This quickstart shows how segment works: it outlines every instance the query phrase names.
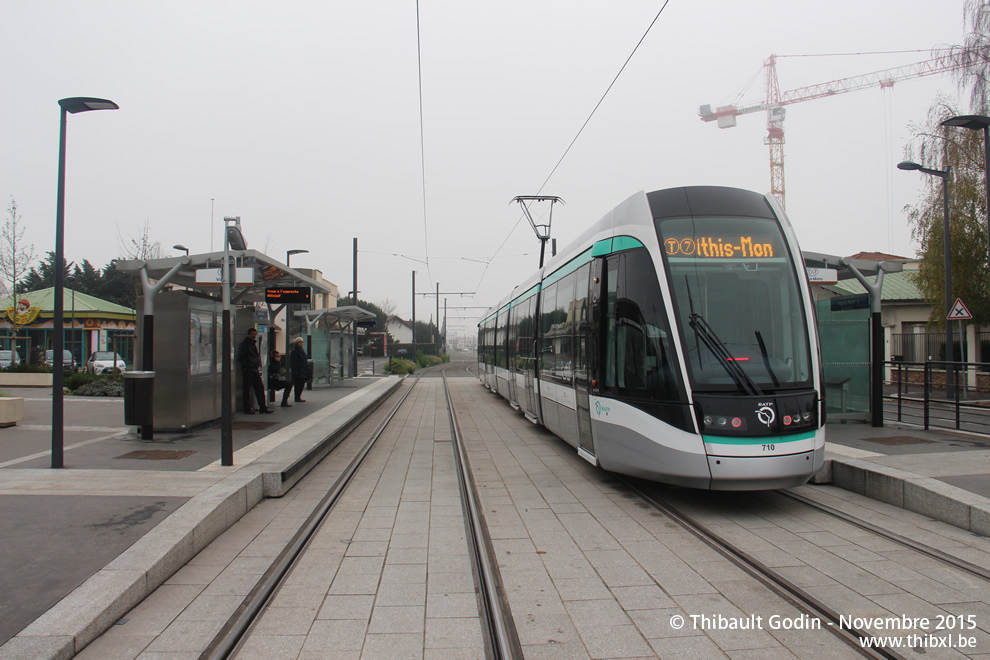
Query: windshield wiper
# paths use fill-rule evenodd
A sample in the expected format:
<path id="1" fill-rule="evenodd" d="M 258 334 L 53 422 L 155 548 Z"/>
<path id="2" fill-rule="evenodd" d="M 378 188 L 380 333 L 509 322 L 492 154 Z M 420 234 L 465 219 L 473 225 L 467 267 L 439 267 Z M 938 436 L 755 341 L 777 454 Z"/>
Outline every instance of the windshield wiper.
<path id="1" fill-rule="evenodd" d="M 767 349 L 761 333 L 758 329 L 755 334 L 763 359 L 766 368 L 773 382 L 775 387 L 779 387 L 779 382 L 772 368 L 769 358 Z"/>
<path id="2" fill-rule="evenodd" d="M 741 390 L 747 394 L 757 396 L 763 394 L 762 390 L 758 387 L 739 365 L 734 357 L 701 315 L 692 312 L 689 316 L 689 324 L 694 331 L 697 337 L 712 353 Z"/>

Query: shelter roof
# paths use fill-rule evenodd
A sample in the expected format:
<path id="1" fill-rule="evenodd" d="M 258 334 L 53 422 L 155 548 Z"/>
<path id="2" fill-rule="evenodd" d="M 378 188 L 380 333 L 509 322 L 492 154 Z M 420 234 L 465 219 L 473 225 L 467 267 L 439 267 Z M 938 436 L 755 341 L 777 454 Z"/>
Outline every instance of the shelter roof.
<path id="1" fill-rule="evenodd" d="M 63 307 L 66 312 L 74 307 L 75 313 L 79 315 L 94 314 L 106 314 L 121 315 L 133 317 L 137 314 L 135 310 L 82 292 L 76 291 L 73 305 L 73 291 L 66 287 L 63 291 Z M 18 300 L 27 299 L 33 307 L 39 307 L 42 312 L 54 312 L 55 288 L 48 288 L 16 295 Z M 0 309 L 5 309 L 15 305 L 10 295 L 0 299 Z"/>
<path id="2" fill-rule="evenodd" d="M 375 314 L 357 306 L 352 305 L 324 309 L 295 311 L 294 315 L 301 317 L 308 317 L 312 319 L 319 317 L 327 321 L 337 320 L 346 322 L 372 320 L 376 318 Z"/>
<path id="3" fill-rule="evenodd" d="M 254 269 L 254 284 L 247 286 L 231 286 L 231 301 L 237 304 L 265 302 L 266 298 L 265 290 L 270 287 L 291 287 L 306 286 L 311 287 L 314 293 L 333 293 L 327 286 L 256 250 L 230 251 L 230 256 L 235 258 L 238 267 Z M 196 271 L 200 269 L 219 269 L 225 253 L 217 252 L 147 260 L 118 260 L 113 263 L 117 270 L 138 275 L 142 267 L 146 267 L 149 278 L 153 280 L 161 279 L 177 264 L 182 264 L 180 269 L 167 283 L 217 297 L 221 297 L 221 287 L 215 284 L 205 285 L 196 283 Z"/>
<path id="4" fill-rule="evenodd" d="M 856 278 L 850 268 L 843 264 L 843 260 L 856 268 L 863 276 L 875 276 L 881 263 L 886 277 L 893 273 L 899 273 L 903 271 L 903 263 L 896 257 L 889 259 L 863 259 L 854 257 L 843 257 L 814 252 L 802 251 L 806 266 L 810 268 L 819 268 L 836 269 L 839 281 Z"/>
<path id="5" fill-rule="evenodd" d="M 897 301 L 923 301 L 924 299 L 917 285 L 916 278 L 917 274 L 914 270 L 905 272 L 885 274 L 881 296 L 881 300 L 890 302 Z M 852 279 L 838 282 L 834 285 L 828 285 L 827 288 L 846 295 L 862 294 L 867 292 L 858 280 Z"/>

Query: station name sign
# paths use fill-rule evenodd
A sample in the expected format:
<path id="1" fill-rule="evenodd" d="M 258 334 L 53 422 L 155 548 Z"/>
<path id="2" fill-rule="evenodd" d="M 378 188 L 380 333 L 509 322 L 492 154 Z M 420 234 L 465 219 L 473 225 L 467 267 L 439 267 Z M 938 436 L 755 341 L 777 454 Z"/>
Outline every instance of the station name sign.
<path id="1" fill-rule="evenodd" d="M 196 284 L 201 285 L 214 285 L 218 286 L 222 284 L 222 272 L 221 268 L 196 269 Z M 238 267 L 233 269 L 231 284 L 237 286 L 249 286 L 254 284 L 254 268 L 246 268 Z"/>
<path id="2" fill-rule="evenodd" d="M 739 239 L 707 236 L 687 237 L 679 239 L 674 237 L 667 238 L 663 243 L 667 256 L 689 257 L 707 259 L 734 258 L 758 259 L 763 258 L 773 258 L 775 254 L 774 244 L 762 238 L 755 238 L 751 236 L 738 236 Z"/>
<path id="3" fill-rule="evenodd" d="M 266 302 L 272 304 L 309 304 L 311 301 L 311 287 L 270 287 L 266 289 Z"/>

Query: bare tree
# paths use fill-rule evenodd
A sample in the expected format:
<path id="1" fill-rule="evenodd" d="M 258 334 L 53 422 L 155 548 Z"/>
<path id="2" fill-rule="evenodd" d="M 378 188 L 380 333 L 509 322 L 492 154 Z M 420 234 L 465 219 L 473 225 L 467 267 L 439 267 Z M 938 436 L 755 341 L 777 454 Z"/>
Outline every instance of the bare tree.
<path id="1" fill-rule="evenodd" d="M 16 201 L 11 196 L 7 211 L 8 217 L 0 233 L 0 272 L 11 285 L 11 293 L 12 307 L 17 310 L 17 283 L 34 259 L 34 246 L 26 243 L 23 237 L 25 228 L 21 223 L 21 217 L 18 213 Z M 17 323 L 12 324 L 11 351 L 16 350 L 16 341 Z"/>
<path id="2" fill-rule="evenodd" d="M 964 27 L 965 37 L 963 46 L 953 46 L 947 50 L 960 54 L 965 65 L 954 74 L 962 90 L 969 89 L 971 112 L 978 114 L 988 114 L 990 110 L 990 53 L 990 0 L 967 0 L 964 7 Z"/>
<path id="3" fill-rule="evenodd" d="M 118 227 L 118 248 L 122 258 L 132 260 L 145 260 L 162 258 L 164 253 L 160 241 L 152 240 L 150 236 L 150 221 L 146 220 L 143 226 L 138 228 L 139 236 L 125 239 L 121 236 Z"/>
<path id="4" fill-rule="evenodd" d="M 394 313 L 398 306 L 397 302 L 391 299 L 387 298 L 382 301 L 377 304 L 377 305 L 381 310 L 384 314 L 386 318 L 391 317 Z"/>

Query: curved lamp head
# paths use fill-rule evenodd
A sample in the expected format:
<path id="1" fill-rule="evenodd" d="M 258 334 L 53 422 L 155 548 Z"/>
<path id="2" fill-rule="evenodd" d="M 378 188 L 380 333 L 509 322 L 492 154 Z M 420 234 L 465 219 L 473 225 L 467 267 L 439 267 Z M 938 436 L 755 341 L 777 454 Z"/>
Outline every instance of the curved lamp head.
<path id="1" fill-rule="evenodd" d="M 952 126 L 965 128 L 975 130 L 985 129 L 990 126 L 990 117 L 977 115 L 966 115 L 964 116 L 956 116 L 941 122 L 941 126 Z"/>
<path id="2" fill-rule="evenodd" d="M 180 250 L 184 251 L 187 256 L 189 255 L 189 249 L 185 247 L 186 246 L 180 244 L 172 245 L 173 249 Z"/>
<path id="3" fill-rule="evenodd" d="M 290 260 L 292 255 L 304 253 L 308 253 L 310 251 L 303 249 L 294 249 L 286 251 L 286 265 L 290 265 Z"/>
<path id="4" fill-rule="evenodd" d="M 910 161 L 902 161 L 897 166 L 898 169 L 907 171 L 918 170 L 922 169 L 922 166 L 920 164 Z"/>
<path id="5" fill-rule="evenodd" d="M 57 102 L 63 110 L 71 114 L 95 110 L 119 109 L 119 106 L 112 100 L 88 97 L 72 97 L 70 98 L 61 99 Z"/>

